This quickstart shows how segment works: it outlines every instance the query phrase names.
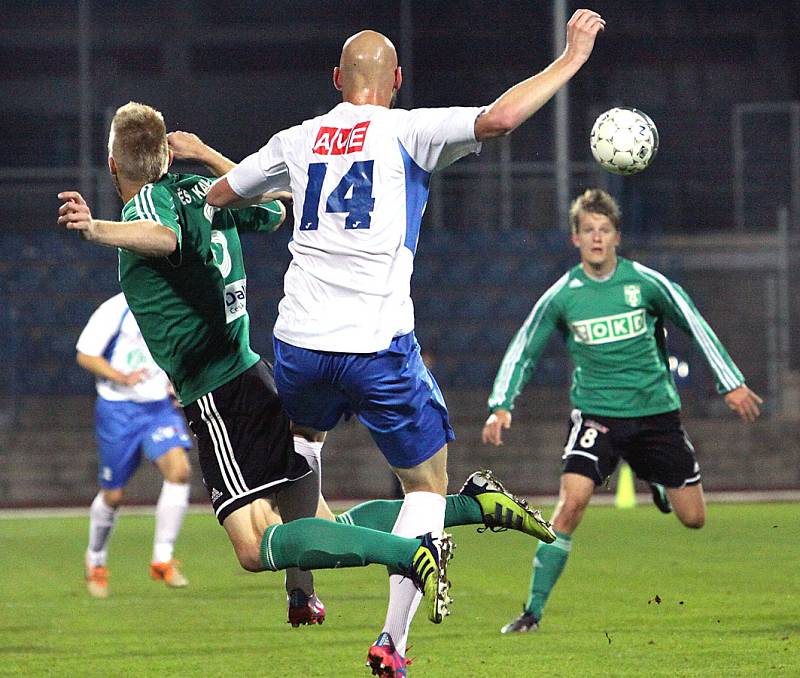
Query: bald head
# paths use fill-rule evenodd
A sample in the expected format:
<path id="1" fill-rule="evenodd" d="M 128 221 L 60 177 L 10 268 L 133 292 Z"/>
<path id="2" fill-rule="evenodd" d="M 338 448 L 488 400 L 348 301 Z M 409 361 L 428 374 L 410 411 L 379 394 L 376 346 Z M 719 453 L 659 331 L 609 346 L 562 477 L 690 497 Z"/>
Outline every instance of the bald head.
<path id="1" fill-rule="evenodd" d="M 389 39 L 380 33 L 370 30 L 364 30 L 348 38 L 343 47 L 339 65 L 334 71 L 334 83 L 337 89 L 342 90 L 344 100 L 358 104 L 370 103 L 380 105 L 389 106 L 400 86 L 401 79 L 395 47 Z"/>

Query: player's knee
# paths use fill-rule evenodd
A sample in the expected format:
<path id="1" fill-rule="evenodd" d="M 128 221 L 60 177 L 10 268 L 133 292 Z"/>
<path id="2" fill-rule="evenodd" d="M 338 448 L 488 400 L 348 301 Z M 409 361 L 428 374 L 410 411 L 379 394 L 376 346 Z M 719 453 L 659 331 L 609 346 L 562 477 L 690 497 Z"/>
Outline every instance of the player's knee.
<path id="1" fill-rule="evenodd" d="M 189 482 L 191 471 L 191 467 L 187 455 L 181 450 L 180 454 L 176 454 L 171 457 L 171 461 L 163 470 L 164 479 L 171 483 L 182 484 Z"/>
<path id="2" fill-rule="evenodd" d="M 259 572 L 265 569 L 261 561 L 260 554 L 260 550 L 258 546 L 251 544 L 245 545 L 236 545 L 235 548 L 236 555 L 241 567 L 245 570 L 251 572 Z"/>
<path id="3" fill-rule="evenodd" d="M 571 533 L 575 530 L 580 523 L 588 503 L 571 497 L 566 497 L 561 501 L 553 520 L 553 526 L 558 532 Z"/>
<path id="4" fill-rule="evenodd" d="M 122 502 L 124 498 L 124 490 L 121 488 L 117 488 L 108 490 L 110 489 L 103 490 L 103 499 L 107 506 L 114 508 L 118 507 Z"/>
<path id="5" fill-rule="evenodd" d="M 703 527 L 705 523 L 705 515 L 703 511 L 686 515 L 678 515 L 679 519 L 684 526 L 690 529 L 699 529 Z"/>

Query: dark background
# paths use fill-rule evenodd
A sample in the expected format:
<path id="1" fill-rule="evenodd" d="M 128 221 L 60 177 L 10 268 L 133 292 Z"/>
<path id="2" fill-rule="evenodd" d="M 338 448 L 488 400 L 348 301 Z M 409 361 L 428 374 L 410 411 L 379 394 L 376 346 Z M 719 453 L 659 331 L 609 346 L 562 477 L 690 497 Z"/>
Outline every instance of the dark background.
<path id="1" fill-rule="evenodd" d="M 405 72 L 402 107 L 488 104 L 512 84 L 541 70 L 552 60 L 552 2 L 351 1 L 114 3 L 16 1 L 5 8 L 0 37 L 0 133 L 7 149 L 0 163 L 0 271 L 5 368 L 0 375 L 0 504 L 70 503 L 95 493 L 91 410 L 93 382 L 74 362 L 74 342 L 93 308 L 117 291 L 115 252 L 83 243 L 55 226 L 58 190 L 83 188 L 98 217 L 117 218 L 119 206 L 105 170 L 107 123 L 116 108 L 132 99 L 161 109 L 170 129 L 191 130 L 235 160 L 257 149 L 277 130 L 326 111 L 339 101 L 329 77 L 345 38 L 364 27 L 379 30 L 394 40 Z M 605 186 L 619 199 L 624 213 L 622 253 L 654 266 L 685 286 L 757 391 L 769 396 L 767 416 L 755 427 L 745 427 L 728 414 L 698 351 L 676 331 L 669 336 L 674 353 L 690 365 L 689 377 L 680 381 L 688 427 L 700 450 L 707 487 L 721 489 L 800 488 L 796 420 L 799 399 L 792 339 L 796 326 L 794 257 L 798 224 L 800 2 L 618 1 L 591 4 L 608 22 L 590 60 L 569 85 L 571 196 L 591 185 Z M 507 140 L 486 144 L 482 156 L 462 161 L 433 181 L 413 282 L 420 340 L 448 399 L 459 437 L 451 455 L 457 472 L 486 463 L 506 472 L 519 491 L 553 492 L 557 486 L 559 452 L 568 407 L 566 392 L 571 368 L 556 341 L 520 402 L 507 446 L 491 452 L 477 442 L 486 397 L 504 348 L 538 296 L 576 259 L 563 224 L 558 223 L 554 172 L 554 107 L 551 102 Z M 641 175 L 624 179 L 604 173 L 591 159 L 587 134 L 597 114 L 619 104 L 646 110 L 658 127 L 662 141 L 655 163 Z M 286 265 L 289 228 L 274 236 L 245 238 L 254 346 L 269 358 L 271 331 Z M 368 481 L 383 462 L 369 441 L 353 424 L 343 426 L 327 448 L 327 493 L 333 496 L 380 495 L 390 481 Z M 740 175 L 737 185 L 734 147 L 737 124 L 741 132 Z"/>

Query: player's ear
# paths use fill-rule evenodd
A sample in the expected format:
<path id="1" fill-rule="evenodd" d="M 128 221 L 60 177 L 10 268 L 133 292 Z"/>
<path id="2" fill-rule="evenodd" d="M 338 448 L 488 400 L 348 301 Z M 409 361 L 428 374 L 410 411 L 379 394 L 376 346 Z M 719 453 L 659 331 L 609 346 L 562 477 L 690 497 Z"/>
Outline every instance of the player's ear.
<path id="1" fill-rule="evenodd" d="M 573 230 L 571 233 L 571 241 L 574 247 L 578 248 L 580 247 L 580 243 L 577 232 Z"/>
<path id="2" fill-rule="evenodd" d="M 332 78 L 334 87 L 338 91 L 342 91 L 341 72 L 340 68 L 337 66 L 333 68 Z"/>
<path id="3" fill-rule="evenodd" d="M 171 148 L 169 148 L 168 151 L 168 163 L 167 167 L 169 168 L 173 164 L 174 158 L 174 154 Z"/>
<path id="4" fill-rule="evenodd" d="M 402 83 L 402 68 L 399 66 L 395 68 L 394 75 L 394 87 L 395 91 L 399 91 L 401 87 Z"/>
<path id="5" fill-rule="evenodd" d="M 109 171 L 112 175 L 116 175 L 117 171 L 117 168 L 116 163 L 113 157 L 109 155 L 108 158 L 108 165 Z"/>

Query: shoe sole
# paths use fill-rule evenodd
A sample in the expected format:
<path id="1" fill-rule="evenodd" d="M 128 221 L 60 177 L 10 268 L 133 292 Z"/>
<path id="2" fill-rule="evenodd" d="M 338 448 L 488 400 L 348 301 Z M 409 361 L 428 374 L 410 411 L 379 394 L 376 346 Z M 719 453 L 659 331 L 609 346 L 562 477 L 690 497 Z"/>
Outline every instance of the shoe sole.
<path id="1" fill-rule="evenodd" d="M 396 678 L 397 674 L 394 667 L 384 665 L 384 661 L 390 656 L 386 654 L 379 648 L 377 652 L 374 652 L 374 648 L 371 648 L 367 658 L 367 665 L 371 670 L 373 676 L 377 676 L 380 678 Z"/>
<path id="2" fill-rule="evenodd" d="M 426 595 L 429 605 L 429 611 L 428 616 L 430 621 L 435 624 L 440 624 L 446 616 L 450 614 L 449 605 L 453 602 L 449 594 L 450 582 L 447 577 L 447 571 L 449 563 L 452 559 L 455 546 L 451 535 L 443 532 L 438 540 L 437 547 L 439 555 L 439 566 L 436 573 L 436 580 L 431 587 L 426 587 Z"/>
<path id="3" fill-rule="evenodd" d="M 513 623 L 502 627 L 500 632 L 505 635 L 519 633 L 525 633 L 538 631 L 539 627 L 537 623 L 523 628 L 513 628 Z"/>
<path id="4" fill-rule="evenodd" d="M 542 518 L 540 514 L 528 514 L 528 515 L 533 525 L 527 533 L 545 543 L 553 543 L 557 537 L 550 523 Z"/>
<path id="5" fill-rule="evenodd" d="M 298 628 L 305 625 L 322 625 L 326 619 L 323 617 L 317 617 L 313 618 L 300 620 L 294 619 L 296 620 L 289 619 L 287 623 L 290 623 L 293 628 Z"/>

